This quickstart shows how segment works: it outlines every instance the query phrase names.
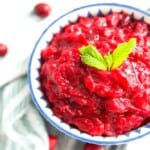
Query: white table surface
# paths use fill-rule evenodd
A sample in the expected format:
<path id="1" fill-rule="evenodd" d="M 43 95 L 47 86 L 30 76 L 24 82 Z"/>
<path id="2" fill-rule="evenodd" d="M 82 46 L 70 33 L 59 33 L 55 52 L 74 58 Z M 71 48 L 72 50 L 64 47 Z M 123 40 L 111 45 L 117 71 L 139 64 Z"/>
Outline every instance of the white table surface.
<path id="1" fill-rule="evenodd" d="M 0 60 L 0 67 L 1 71 L 0 76 L 5 76 L 5 74 L 9 73 L 11 77 L 11 72 L 13 72 L 13 68 L 14 64 L 18 64 L 23 59 L 29 56 L 32 51 L 33 48 L 36 41 L 42 32 L 44 28 L 46 28 L 51 22 L 64 13 L 72 9 L 81 5 L 90 3 L 99 2 L 111 2 L 122 3 L 134 6 L 144 10 L 150 8 L 150 0 L 129 0 L 131 1 L 123 0 L 115 0 L 117 1 L 111 0 L 40 0 L 42 1 L 36 0 L 0 0 L 0 43 L 6 43 L 9 49 L 8 53 L 5 57 L 1 57 Z M 45 2 L 49 3 L 52 9 L 51 15 L 45 19 L 40 19 L 36 16 L 32 14 L 32 12 L 34 5 L 39 2 Z M 128 144 L 127 150 L 150 150 L 150 135 L 146 137 Z"/>

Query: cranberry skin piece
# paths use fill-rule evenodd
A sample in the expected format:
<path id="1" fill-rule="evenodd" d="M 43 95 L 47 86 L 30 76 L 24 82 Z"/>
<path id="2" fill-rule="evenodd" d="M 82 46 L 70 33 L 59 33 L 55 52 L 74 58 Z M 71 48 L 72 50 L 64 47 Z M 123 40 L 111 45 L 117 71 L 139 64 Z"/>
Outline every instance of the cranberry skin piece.
<path id="1" fill-rule="evenodd" d="M 77 117 L 79 118 L 74 118 L 72 122 L 72 124 L 76 125 L 80 130 L 85 132 L 90 133 L 90 134 L 95 136 L 96 135 L 102 135 L 104 131 L 104 125 L 102 121 L 97 118 L 89 118 Z"/>
<path id="2" fill-rule="evenodd" d="M 104 150 L 104 146 L 98 145 L 87 143 L 84 145 L 84 150 Z"/>
<path id="3" fill-rule="evenodd" d="M 128 109 L 130 102 L 130 100 L 126 98 L 122 98 L 116 97 L 118 98 L 107 99 L 105 103 L 105 108 L 108 112 L 117 113 L 125 113 Z"/>
<path id="4" fill-rule="evenodd" d="M 0 43 L 0 56 L 5 56 L 7 53 L 8 49 L 6 45 L 2 43 Z"/>
<path id="5" fill-rule="evenodd" d="M 49 142 L 50 146 L 49 150 L 55 150 L 56 146 L 57 146 L 57 142 L 58 142 L 56 137 L 51 135 L 50 137 L 49 135 Z"/>
<path id="6" fill-rule="evenodd" d="M 49 16 L 49 15 L 51 11 L 51 7 L 46 3 L 39 3 L 35 5 L 34 10 L 35 14 L 37 14 L 39 16 L 44 18 Z"/>

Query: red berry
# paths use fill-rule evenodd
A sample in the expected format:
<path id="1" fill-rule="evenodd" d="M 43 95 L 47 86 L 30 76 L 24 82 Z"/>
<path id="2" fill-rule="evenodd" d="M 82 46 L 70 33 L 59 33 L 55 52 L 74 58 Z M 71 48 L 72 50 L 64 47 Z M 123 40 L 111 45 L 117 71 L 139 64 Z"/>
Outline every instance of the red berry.
<path id="1" fill-rule="evenodd" d="M 49 135 L 49 141 L 50 149 L 48 150 L 55 150 L 57 143 L 57 138 L 56 137 L 51 135 L 50 137 Z"/>
<path id="2" fill-rule="evenodd" d="M 92 144 L 86 143 L 84 146 L 84 150 L 104 150 L 104 146 Z"/>
<path id="3" fill-rule="evenodd" d="M 36 4 L 34 8 L 34 12 L 39 16 L 45 18 L 43 17 L 48 17 L 51 11 L 51 7 L 46 3 L 39 3 L 37 4 Z"/>
<path id="4" fill-rule="evenodd" d="M 7 54 L 8 49 L 6 45 L 2 43 L 0 43 L 0 56 L 3 56 Z"/>

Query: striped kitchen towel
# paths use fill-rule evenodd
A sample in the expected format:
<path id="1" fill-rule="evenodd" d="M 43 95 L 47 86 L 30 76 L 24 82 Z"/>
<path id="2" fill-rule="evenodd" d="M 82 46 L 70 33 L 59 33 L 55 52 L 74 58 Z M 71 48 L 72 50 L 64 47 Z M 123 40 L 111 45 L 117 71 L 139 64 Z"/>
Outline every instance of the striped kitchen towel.
<path id="1" fill-rule="evenodd" d="M 21 63 L 20 61 L 18 65 L 16 65 L 3 75 L 0 79 L 0 150 L 48 150 L 49 148 L 48 137 L 48 133 L 45 126 L 43 119 L 37 111 L 33 105 L 31 101 L 31 97 L 30 97 L 27 83 L 26 74 L 27 60 L 26 60 L 22 62 Z"/>

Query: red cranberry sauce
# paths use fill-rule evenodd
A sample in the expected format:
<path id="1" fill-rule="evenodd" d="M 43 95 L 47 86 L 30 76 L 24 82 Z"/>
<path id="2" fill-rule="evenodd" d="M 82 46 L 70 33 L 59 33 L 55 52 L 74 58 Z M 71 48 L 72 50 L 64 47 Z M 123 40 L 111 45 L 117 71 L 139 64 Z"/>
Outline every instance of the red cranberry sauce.
<path id="1" fill-rule="evenodd" d="M 49 44 L 41 53 L 42 62 L 40 71 L 41 83 L 42 89 L 56 116 L 57 116 L 66 122 L 91 135 L 97 135 L 112 136 L 122 134 L 137 128 L 150 121 L 150 43 L 150 25 L 140 20 L 136 20 L 123 12 L 118 13 L 114 13 L 103 16 L 84 17 L 80 16 L 77 21 L 62 28 L 60 32 L 55 34 L 53 38 Z M 82 63 L 79 52 L 79 48 L 88 44 L 93 44 L 103 55 L 109 52 L 111 53 L 117 46 L 118 43 L 128 41 L 130 37 L 135 37 L 137 40 L 137 45 L 135 49 L 125 62 L 121 66 L 114 70 L 110 71 L 102 71 L 89 67 Z"/>

